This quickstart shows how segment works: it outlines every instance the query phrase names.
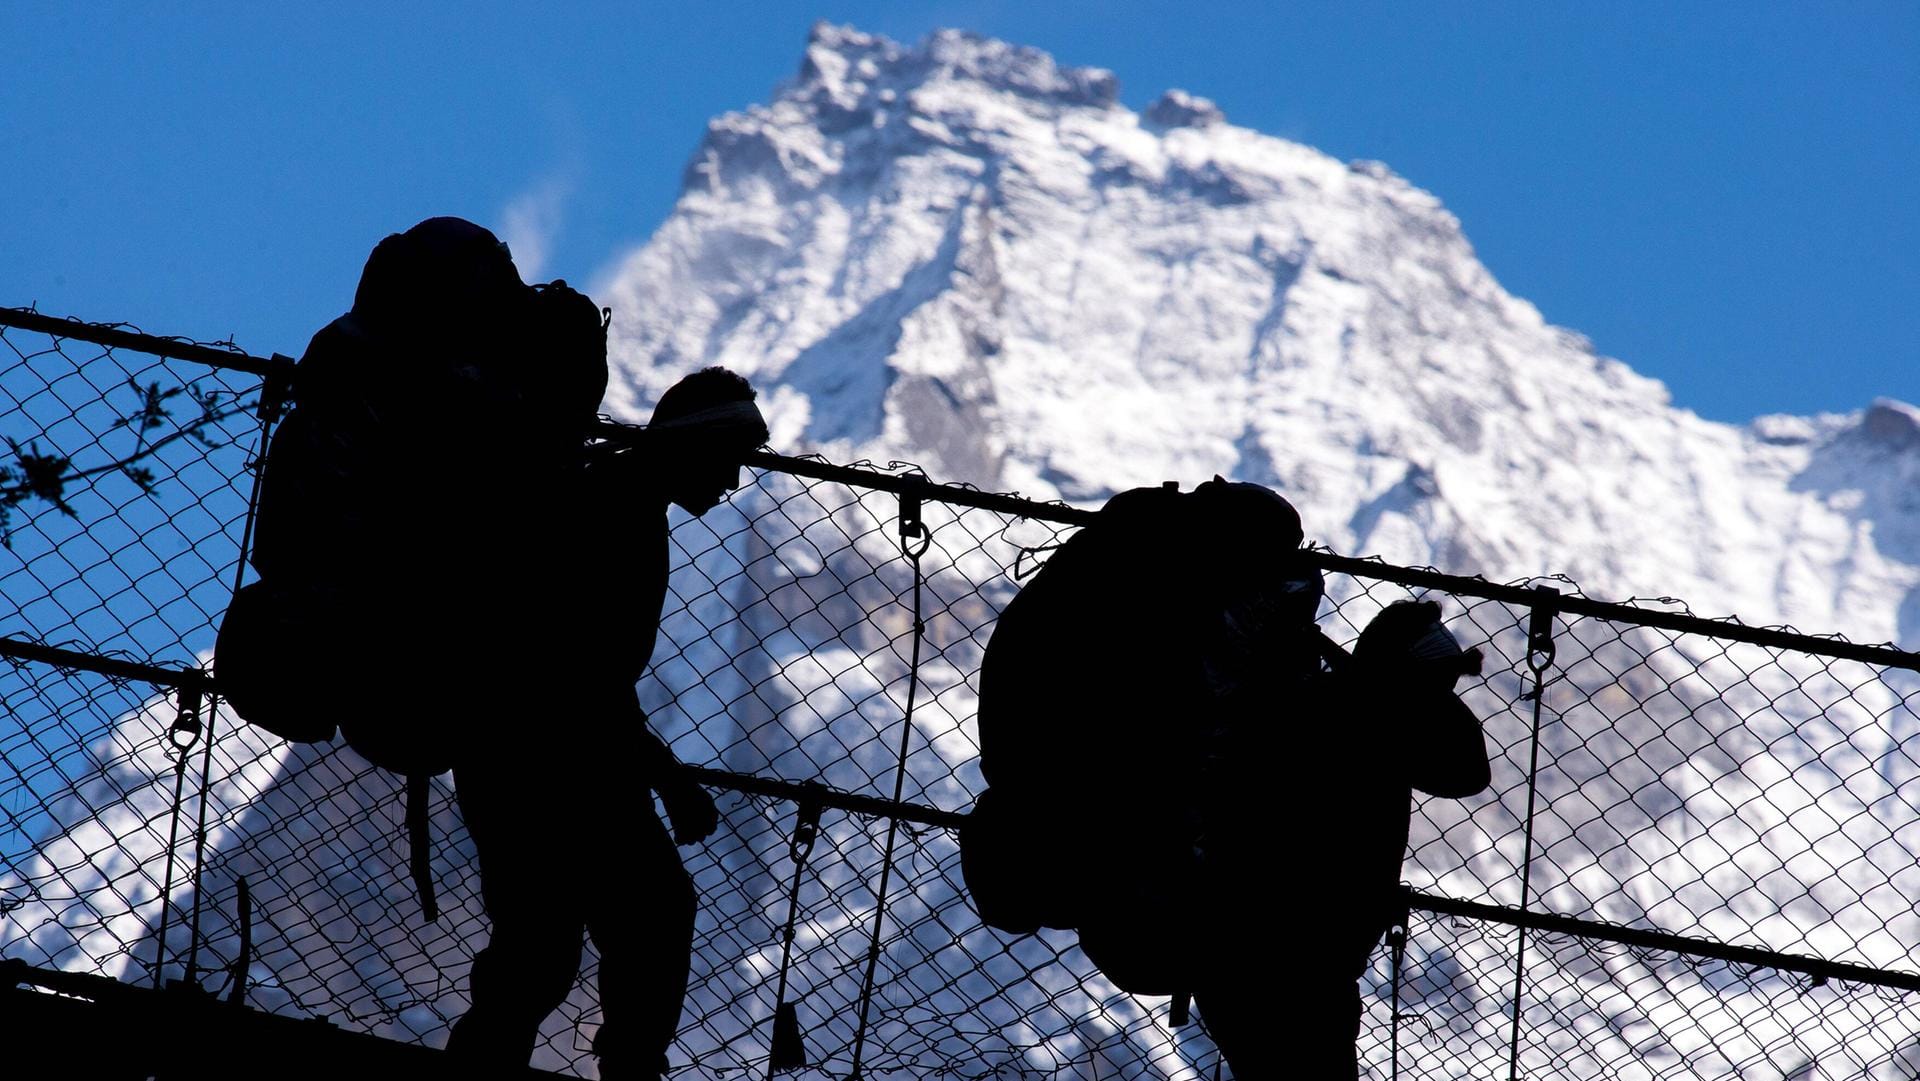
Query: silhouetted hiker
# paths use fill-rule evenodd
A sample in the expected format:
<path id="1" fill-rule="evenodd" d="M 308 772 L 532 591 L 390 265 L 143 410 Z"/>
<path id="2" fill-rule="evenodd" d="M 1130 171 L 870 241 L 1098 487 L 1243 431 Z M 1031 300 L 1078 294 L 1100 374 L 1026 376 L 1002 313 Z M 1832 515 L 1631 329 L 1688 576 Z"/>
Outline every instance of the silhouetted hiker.
<path id="1" fill-rule="evenodd" d="M 766 441 L 767 431 L 747 381 L 723 369 L 710 368 L 686 377 L 661 396 L 650 425 L 632 448 L 597 455 L 582 470 L 572 528 L 556 529 L 543 553 L 548 605 L 518 636 L 537 682 L 503 673 L 513 684 L 491 730 L 476 733 L 454 770 L 459 801 L 479 855 L 483 898 L 492 924 L 491 941 L 473 962 L 473 1005 L 454 1027 L 448 1050 L 479 1066 L 526 1064 L 543 1020 L 565 999 L 578 973 L 584 929 L 598 947 L 602 1024 L 593 1041 L 605 1079 L 659 1076 L 682 1011 L 694 925 L 695 895 L 673 845 L 702 841 L 717 826 L 714 804 L 647 727 L 633 688 L 651 657 L 668 582 L 668 504 L 702 515 L 737 487 L 744 454 Z M 672 840 L 652 809 L 647 787 L 659 793 L 675 828 Z"/>
<path id="2" fill-rule="evenodd" d="M 415 879 L 429 920 L 435 915 L 427 860 L 426 777 L 456 766 L 457 793 L 478 850 L 493 939 L 474 965 L 474 1005 L 455 1028 L 452 1047 L 482 1074 L 526 1064 L 542 1021 L 572 987 L 587 926 L 602 954 L 601 998 L 608 1021 L 596 1040 L 606 1077 L 657 1075 L 680 1014 L 693 916 L 692 889 L 645 790 L 660 791 L 682 841 L 701 840 L 715 827 L 714 805 L 647 730 L 632 689 L 651 652 L 667 581 L 666 504 L 704 513 L 738 482 L 740 457 L 767 436 L 745 381 L 716 369 L 690 377 L 664 395 L 653 427 L 627 452 L 585 443 L 607 380 L 603 313 L 563 283 L 523 285 L 506 248 L 487 230 L 457 218 L 435 218 L 381 241 L 369 258 L 350 312 L 317 333 L 296 371 L 293 406 L 268 450 L 252 561 L 262 578 L 242 589 L 223 620 L 215 664 L 223 693 L 245 718 L 292 740 L 329 741 L 336 728 L 372 762 L 407 775 Z"/>
<path id="3" fill-rule="evenodd" d="M 1059 550 L 1003 611 L 983 659 L 980 703 L 981 769 L 989 784 L 961 834 L 963 870 L 975 906 L 988 925 L 1019 934 L 1046 927 L 1077 928 L 1083 950 L 1119 988 L 1142 995 L 1191 994 L 1238 1078 L 1353 1076 L 1356 979 L 1390 909 L 1406 836 L 1408 767 L 1396 748 L 1377 748 L 1413 723 L 1400 697 L 1378 698 L 1375 687 L 1406 687 L 1406 702 L 1428 703 L 1431 683 L 1392 648 L 1404 616 L 1389 616 L 1363 636 L 1362 658 L 1351 660 L 1313 624 L 1322 591 L 1320 573 L 1300 555 L 1301 522 L 1290 504 L 1265 488 L 1216 480 L 1185 495 L 1169 487 L 1122 492 Z M 1476 723 L 1466 716 L 1482 780 L 1487 769 Z M 1465 754 L 1450 733 L 1442 769 Z"/>

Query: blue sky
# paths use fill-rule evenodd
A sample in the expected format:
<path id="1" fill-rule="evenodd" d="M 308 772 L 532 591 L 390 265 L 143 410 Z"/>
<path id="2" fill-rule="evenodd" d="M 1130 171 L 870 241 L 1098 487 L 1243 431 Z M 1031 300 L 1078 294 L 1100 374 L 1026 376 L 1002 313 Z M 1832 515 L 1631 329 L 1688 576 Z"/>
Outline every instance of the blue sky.
<path id="1" fill-rule="evenodd" d="M 912 41 L 936 26 L 958 26 L 1047 49 L 1065 62 L 1112 68 L 1135 108 L 1175 85 L 1216 99 L 1234 122 L 1306 142 L 1342 158 L 1377 158 L 1445 200 L 1502 283 L 1607 352 L 1670 384 L 1677 402 L 1715 419 L 1858 408 L 1879 394 L 1920 402 L 1920 5 L 1908 3 L 1756 4 L 1021 3 L 986 0 L 904 4 L 754 0 L 723 5 L 35 4 L 14 0 L 0 19 L 0 303 L 202 337 L 232 336 L 252 351 L 299 353 L 310 333 L 346 307 L 364 255 L 381 236 L 434 213 L 462 214 L 519 236 L 522 261 L 539 253 L 542 273 L 582 282 L 648 235 L 671 207 L 683 166 L 709 116 L 760 100 L 797 67 L 808 24 L 822 17 Z"/>

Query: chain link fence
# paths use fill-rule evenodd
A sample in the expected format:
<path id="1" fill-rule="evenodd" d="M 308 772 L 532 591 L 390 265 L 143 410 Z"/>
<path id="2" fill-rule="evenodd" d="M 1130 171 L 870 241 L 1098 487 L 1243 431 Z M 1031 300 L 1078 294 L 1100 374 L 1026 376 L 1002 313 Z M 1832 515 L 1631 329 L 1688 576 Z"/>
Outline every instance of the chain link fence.
<path id="1" fill-rule="evenodd" d="M 1920 923 L 1913 655 L 1693 619 L 1673 602 L 1604 606 L 1561 579 L 1505 586 L 1322 554 L 1329 585 L 1322 626 L 1345 642 L 1382 606 L 1414 594 L 1440 600 L 1455 634 L 1488 653 L 1466 700 L 1485 721 L 1495 783 L 1469 801 L 1416 799 L 1405 876 L 1411 906 L 1404 939 L 1382 944 L 1366 981 L 1361 1058 L 1370 1077 L 1911 1077 L 1920 1063 Z M 207 701 L 183 714 L 242 561 L 268 362 L 6 311 L 0 390 L 10 548 L 0 555 L 8 665 L 0 668 L 0 956 L 139 983 L 186 979 L 223 994 L 240 980 L 249 1006 L 437 1046 L 465 1007 L 469 964 L 488 934 L 471 852 L 447 778 L 436 780 L 431 821 L 441 918 L 424 924 L 408 878 L 400 785 L 341 746 L 288 746 Z M 1020 576 L 1084 520 L 1084 512 L 929 484 L 904 464 L 844 466 L 764 455 L 733 500 L 697 520 L 674 519 L 672 584 L 653 666 L 640 691 L 656 731 L 711 784 L 724 819 L 712 840 L 680 851 L 701 898 L 687 1004 L 671 1064 L 676 1077 L 764 1075 L 780 993 L 795 1008 L 808 1065 L 797 1076 L 1003 1077 L 1208 1078 L 1223 1074 L 1203 1025 L 1172 1026 L 1167 1001 L 1121 994 L 1086 961 L 1069 932 L 1010 937 L 981 927 L 962 890 L 954 828 L 981 789 L 974 713 L 980 652 Z M 1247 963 L 1273 967 L 1276 1011 L 1288 998 L 1287 942 L 1314 933 L 1311 913 L 1341 905 L 1338 887 L 1287 861 L 1299 836 L 1330 821 L 1326 795 L 1368 762 L 1312 763 L 1317 785 L 1276 785 L 1271 807 L 1278 887 L 1299 897 L 1247 943 Z M 546 1027 L 534 1064 L 590 1077 L 597 1010 L 592 949 L 578 987 Z M 524 738 L 540 739 L 565 719 L 530 718 Z"/>
<path id="2" fill-rule="evenodd" d="M 249 462 L 262 446 L 261 378 L 242 369 L 254 360 L 230 348 L 148 338 L 121 328 L 76 325 L 19 312 L 47 330 L 0 329 L 0 637 L 176 668 L 198 668 L 211 650 L 216 624 L 237 581 L 252 486 Z M 186 732 L 172 733 L 173 712 L 149 684 L 17 661 L 0 670 L 0 863 L 8 868 L 0 883 L 0 936 L 7 953 L 54 965 L 128 975 L 143 941 L 176 914 L 166 901 L 183 836 L 192 841 L 195 823 L 169 813 L 177 794 L 186 795 Z M 152 341 L 143 351 L 57 334 L 67 328 L 93 337 Z"/>

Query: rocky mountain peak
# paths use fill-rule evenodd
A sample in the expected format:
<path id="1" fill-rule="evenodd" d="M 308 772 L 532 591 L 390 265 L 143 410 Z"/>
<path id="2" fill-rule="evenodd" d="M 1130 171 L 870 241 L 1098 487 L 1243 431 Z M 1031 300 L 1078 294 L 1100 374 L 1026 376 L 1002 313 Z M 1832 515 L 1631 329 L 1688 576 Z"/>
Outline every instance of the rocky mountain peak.
<path id="1" fill-rule="evenodd" d="M 1845 502 L 1850 460 L 1920 438 L 1912 409 L 1888 402 L 1849 418 L 1770 418 L 1743 429 L 1708 422 L 1672 405 L 1666 389 L 1508 293 L 1477 258 L 1460 222 L 1439 200 L 1379 162 L 1340 162 L 1312 148 L 1232 124 L 1203 96 L 1171 90 L 1141 114 L 1116 103 L 1111 72 L 1060 65 L 1039 50 L 949 30 L 910 46 L 824 22 L 813 29 L 799 74 L 764 104 L 715 119 L 689 167 L 687 192 L 660 231 L 621 265 L 604 292 L 616 310 L 612 410 L 637 418 L 676 376 L 704 363 L 732 366 L 764 387 L 777 446 L 842 459 L 917 460 L 936 477 L 1091 503 L 1130 486 L 1223 473 L 1276 486 L 1301 508 L 1311 536 L 1342 550 L 1502 577 L 1564 570 L 1599 596 L 1684 595 L 1708 610 L 1889 638 L 1894 599 L 1920 587 L 1920 565 L 1862 535 L 1861 515 L 1890 501 Z M 1908 536 L 1914 529 L 1881 521 L 1878 537 Z M 1833 566 L 1833 581 L 1783 569 Z"/>
<path id="2" fill-rule="evenodd" d="M 1226 116 L 1211 99 L 1192 95 L 1180 89 L 1170 89 L 1144 111 L 1141 118 L 1149 125 L 1161 129 L 1188 127 L 1205 128 L 1224 122 Z"/>
<path id="3" fill-rule="evenodd" d="M 1101 108 L 1116 104 L 1119 84 L 1112 72 L 1097 68 L 1076 68 L 1058 64 L 1048 53 L 960 30 L 938 30 L 915 47 L 904 47 L 884 37 L 866 34 L 851 27 L 819 22 L 812 28 L 797 82 L 786 91 L 807 100 L 823 93 L 836 97 L 876 91 L 904 95 L 916 87 L 946 81 L 960 81 L 1052 104 Z"/>

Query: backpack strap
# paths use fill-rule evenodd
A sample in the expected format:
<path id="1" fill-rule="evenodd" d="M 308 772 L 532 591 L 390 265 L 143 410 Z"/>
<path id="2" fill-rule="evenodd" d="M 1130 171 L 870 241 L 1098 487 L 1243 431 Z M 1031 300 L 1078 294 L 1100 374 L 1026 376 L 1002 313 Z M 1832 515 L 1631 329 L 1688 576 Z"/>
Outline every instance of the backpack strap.
<path id="1" fill-rule="evenodd" d="M 431 875 L 431 841 L 429 829 L 430 819 L 428 805 L 431 783 L 430 776 L 420 773 L 406 774 L 406 808 L 405 819 L 409 842 L 410 871 L 425 920 L 430 923 L 437 921 L 439 913 L 436 894 Z"/>
<path id="2" fill-rule="evenodd" d="M 1346 671 L 1352 662 L 1352 656 L 1346 649 L 1332 639 L 1322 630 L 1316 627 L 1314 632 L 1317 640 L 1317 649 L 1320 657 L 1332 672 L 1339 673 Z"/>

